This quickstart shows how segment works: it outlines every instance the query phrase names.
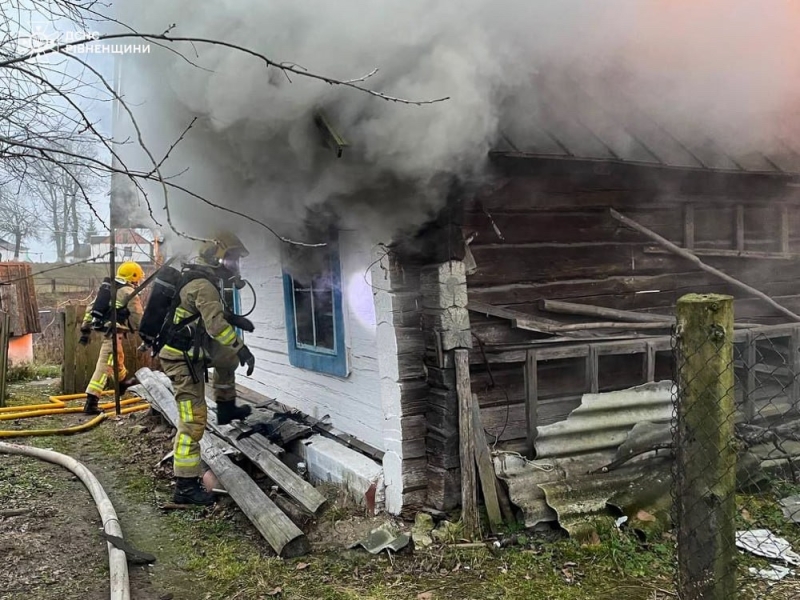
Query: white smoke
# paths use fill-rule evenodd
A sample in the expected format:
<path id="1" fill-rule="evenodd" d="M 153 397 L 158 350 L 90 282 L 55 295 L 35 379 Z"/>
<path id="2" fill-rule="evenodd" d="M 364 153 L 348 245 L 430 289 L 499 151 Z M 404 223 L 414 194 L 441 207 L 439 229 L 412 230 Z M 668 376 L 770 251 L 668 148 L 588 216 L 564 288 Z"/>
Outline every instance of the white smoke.
<path id="1" fill-rule="evenodd" d="M 375 241 L 386 241 L 398 228 L 423 222 L 442 206 L 452 176 L 476 182 L 487 176 L 487 154 L 505 134 L 522 138 L 534 124 L 559 132 L 541 109 L 541 100 L 573 102 L 573 88 L 541 90 L 542 77 L 568 74 L 600 106 L 611 106 L 618 117 L 642 108 L 686 142 L 702 144 L 708 136 L 732 152 L 768 151 L 779 133 L 785 142 L 797 139 L 787 120 L 796 115 L 800 86 L 800 8 L 790 0 L 661 1 L 657 0 L 371 0 L 214 0 L 143 0 L 122 4 L 120 19 L 140 31 L 161 32 L 174 23 L 173 34 L 228 41 L 331 77 L 350 80 L 380 68 L 364 85 L 395 96 L 419 101 L 449 96 L 449 101 L 422 107 L 385 102 L 355 91 L 267 69 L 261 60 L 234 50 L 197 44 L 180 46 L 185 58 L 152 45 L 153 54 L 124 56 L 123 89 L 154 151 L 163 153 L 195 115 L 199 122 L 165 164 L 165 173 L 186 172 L 175 180 L 213 201 L 247 213 L 288 234 L 297 233 L 307 213 L 334 210 L 343 220 L 342 225 L 368 231 Z M 189 198 L 175 195 L 176 225 L 196 233 L 220 223 L 220 214 Z M 321 108 L 351 145 L 340 160 L 321 145 L 312 115 Z M 576 116 L 599 130 L 608 125 L 608 113 L 575 101 Z"/>

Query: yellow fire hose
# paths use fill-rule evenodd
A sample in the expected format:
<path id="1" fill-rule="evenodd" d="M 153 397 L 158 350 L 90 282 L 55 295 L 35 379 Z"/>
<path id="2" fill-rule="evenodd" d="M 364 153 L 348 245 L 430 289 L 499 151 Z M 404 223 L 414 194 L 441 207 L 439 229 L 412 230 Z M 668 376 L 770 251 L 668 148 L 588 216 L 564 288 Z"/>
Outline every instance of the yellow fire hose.
<path id="1" fill-rule="evenodd" d="M 0 408 L 0 421 L 21 419 L 44 416 L 65 415 L 82 413 L 82 407 L 69 407 L 66 402 L 86 399 L 86 394 L 71 394 L 69 395 L 58 395 L 49 397 L 49 403 Z M 99 405 L 102 412 L 87 422 L 69 427 L 53 429 L 13 430 L 0 430 L 0 438 L 28 437 L 33 436 L 68 435 L 83 432 L 96 426 L 115 413 L 115 402 L 107 402 Z M 136 397 L 120 401 L 121 410 L 119 414 L 128 414 L 149 409 L 150 405 L 140 398 Z M 101 394 L 105 396 L 112 395 L 114 391 L 107 391 Z"/>

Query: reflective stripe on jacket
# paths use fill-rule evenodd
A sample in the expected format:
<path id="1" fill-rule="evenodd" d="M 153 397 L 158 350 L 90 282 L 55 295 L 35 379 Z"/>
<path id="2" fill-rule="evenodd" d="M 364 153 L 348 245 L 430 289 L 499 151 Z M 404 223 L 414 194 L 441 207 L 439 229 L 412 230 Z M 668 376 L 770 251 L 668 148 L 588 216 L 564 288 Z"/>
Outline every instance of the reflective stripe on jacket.
<path id="1" fill-rule="evenodd" d="M 235 329 L 224 319 L 224 307 L 219 289 L 205 278 L 197 278 L 188 283 L 180 290 L 180 302 L 175 311 L 173 322 L 176 324 L 199 313 L 200 318 L 190 325 L 194 327 L 200 327 L 203 333 L 213 340 L 224 346 L 236 348 L 242 344 L 242 340 L 238 336 Z M 166 344 L 158 355 L 163 358 L 176 360 L 183 358 L 183 352 Z"/>

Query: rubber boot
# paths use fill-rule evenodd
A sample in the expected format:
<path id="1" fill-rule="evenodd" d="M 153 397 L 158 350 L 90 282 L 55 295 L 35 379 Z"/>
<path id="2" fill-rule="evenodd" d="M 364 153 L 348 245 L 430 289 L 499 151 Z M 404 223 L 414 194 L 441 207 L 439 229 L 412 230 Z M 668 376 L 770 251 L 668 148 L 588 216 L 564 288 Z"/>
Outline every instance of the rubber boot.
<path id="1" fill-rule="evenodd" d="M 98 396 L 90 394 L 87 394 L 86 401 L 83 408 L 83 413 L 90 415 L 95 415 L 100 414 L 100 410 L 98 406 L 99 400 Z"/>
<path id="2" fill-rule="evenodd" d="M 217 401 L 217 420 L 219 425 L 223 425 L 231 423 L 234 420 L 242 420 L 251 414 L 251 407 L 246 405 L 242 406 L 237 406 L 235 401 Z"/>
<path id="3" fill-rule="evenodd" d="M 186 478 L 178 477 L 173 498 L 174 503 L 179 504 L 189 504 L 207 506 L 212 504 L 216 501 L 214 495 L 208 492 L 202 487 L 198 478 Z"/>
<path id="4" fill-rule="evenodd" d="M 135 376 L 133 376 L 121 381 L 119 385 L 120 395 L 124 394 L 129 388 L 139 383 Z"/>

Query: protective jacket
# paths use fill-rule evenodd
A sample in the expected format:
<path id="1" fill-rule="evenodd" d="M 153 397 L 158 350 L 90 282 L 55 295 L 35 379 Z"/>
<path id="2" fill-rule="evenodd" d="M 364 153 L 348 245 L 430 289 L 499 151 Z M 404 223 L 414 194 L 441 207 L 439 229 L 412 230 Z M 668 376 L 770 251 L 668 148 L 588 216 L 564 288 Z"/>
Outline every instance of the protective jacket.
<path id="1" fill-rule="evenodd" d="M 216 342 L 222 351 L 235 355 L 244 343 L 232 325 L 225 319 L 225 310 L 220 290 L 208 278 L 198 277 L 185 284 L 181 289 L 179 295 L 179 303 L 175 310 L 173 323 L 176 327 L 173 339 L 167 341 L 159 353 L 160 358 L 168 360 L 183 360 L 188 356 L 194 361 L 207 359 L 212 342 Z M 182 328 L 180 323 L 186 323 Z"/>
<path id="2" fill-rule="evenodd" d="M 129 302 L 128 300 L 135 290 L 134 286 L 120 279 L 116 279 L 118 285 L 116 291 L 116 307 L 118 311 L 118 325 L 117 330 L 120 332 L 129 332 L 138 330 L 143 311 L 140 294 L 136 296 Z M 83 325 L 86 326 L 90 324 L 92 320 L 91 312 L 88 309 L 83 319 Z M 109 311 L 107 320 L 104 324 L 104 330 L 109 332 L 111 325 L 111 312 Z"/>

